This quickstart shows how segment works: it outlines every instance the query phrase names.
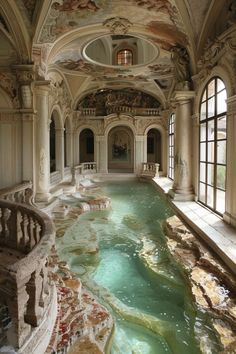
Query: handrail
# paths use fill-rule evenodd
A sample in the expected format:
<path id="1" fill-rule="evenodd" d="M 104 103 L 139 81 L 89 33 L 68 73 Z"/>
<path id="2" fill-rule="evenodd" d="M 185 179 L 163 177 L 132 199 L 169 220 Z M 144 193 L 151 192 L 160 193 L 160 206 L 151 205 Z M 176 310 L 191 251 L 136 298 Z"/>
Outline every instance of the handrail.
<path id="1" fill-rule="evenodd" d="M 31 206 L 0 199 L 0 247 L 2 254 L 0 258 L 0 276 L 1 280 L 0 287 L 0 296 L 2 300 L 8 308 L 10 315 L 12 321 L 7 333 L 8 341 L 14 348 L 21 348 L 28 339 L 33 328 L 39 326 L 43 321 L 46 314 L 51 294 L 51 287 L 47 275 L 48 271 L 47 266 L 47 258 L 55 241 L 55 231 L 54 226 L 50 218 L 45 214 L 39 210 Z"/>
<path id="2" fill-rule="evenodd" d="M 157 163 L 149 162 L 144 162 L 143 161 L 142 166 L 141 176 L 154 177 L 159 177 L 159 166 L 161 166 Z"/>
<path id="3" fill-rule="evenodd" d="M 30 181 L 23 181 L 23 182 L 7 188 L 0 189 L 0 198 L 6 200 L 13 201 L 19 203 L 23 203 L 31 205 L 34 205 L 34 194 L 32 188 L 32 182 Z"/>

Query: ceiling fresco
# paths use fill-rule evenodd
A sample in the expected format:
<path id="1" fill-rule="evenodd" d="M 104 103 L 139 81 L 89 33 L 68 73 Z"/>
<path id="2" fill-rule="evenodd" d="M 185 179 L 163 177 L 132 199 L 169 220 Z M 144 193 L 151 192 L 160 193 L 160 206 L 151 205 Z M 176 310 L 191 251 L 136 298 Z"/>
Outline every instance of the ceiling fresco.
<path id="1" fill-rule="evenodd" d="M 117 108 L 123 107 L 125 112 L 127 108 L 133 109 L 144 108 L 160 108 L 160 102 L 150 95 L 146 93 L 132 89 L 127 88 L 121 90 L 101 89 L 94 93 L 88 95 L 83 98 L 78 104 L 77 109 L 80 110 L 83 108 L 95 108 L 97 116 L 107 115 L 115 112 Z"/>
<path id="2" fill-rule="evenodd" d="M 77 28 L 95 24 L 104 23 L 107 19 L 118 16 L 122 18 L 126 18 L 128 13 L 130 22 L 144 26 L 150 26 L 153 22 L 157 22 L 161 25 L 167 23 L 171 27 L 173 31 L 184 32 L 184 27 L 182 23 L 177 9 L 172 0 L 132 0 L 128 1 L 120 0 L 59 0 L 57 1 L 53 0 L 52 4 L 45 21 L 39 38 L 39 42 L 44 43 L 52 43 L 62 35 Z"/>

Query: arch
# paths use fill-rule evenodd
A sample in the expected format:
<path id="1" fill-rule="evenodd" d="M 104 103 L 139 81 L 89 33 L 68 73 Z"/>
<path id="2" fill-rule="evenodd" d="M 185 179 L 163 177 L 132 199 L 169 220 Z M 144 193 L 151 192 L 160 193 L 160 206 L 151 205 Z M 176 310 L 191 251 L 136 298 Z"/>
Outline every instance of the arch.
<path id="1" fill-rule="evenodd" d="M 64 169 L 64 125 L 59 105 L 55 105 L 51 111 L 50 118 L 50 124 L 49 128 L 50 130 L 49 134 L 50 138 L 50 156 L 50 173 L 57 172 L 55 171 L 59 171 L 62 173 Z"/>
<path id="2" fill-rule="evenodd" d="M 145 150 L 144 156 L 147 156 L 148 154 L 147 152 L 148 148 L 147 144 L 148 132 L 151 130 L 156 130 L 160 132 L 161 144 L 161 155 L 160 157 L 161 163 L 159 168 L 161 176 L 162 175 L 166 175 L 167 169 L 167 142 L 166 131 L 164 127 L 160 124 L 155 124 L 155 123 L 150 125 L 145 129 L 144 134 L 146 137 L 145 141 L 145 145 L 144 152 Z"/>
<path id="3" fill-rule="evenodd" d="M 134 138 L 133 131 L 129 127 L 119 124 L 109 130 L 107 142 L 108 150 L 108 172 L 122 172 L 122 173 L 126 172 L 130 173 L 134 171 Z"/>
<path id="4" fill-rule="evenodd" d="M 92 130 L 87 128 L 81 131 L 79 135 L 79 147 L 80 163 L 87 162 L 94 162 L 94 134 Z"/>
<path id="5" fill-rule="evenodd" d="M 149 162 L 158 163 L 159 165 L 160 171 L 162 168 L 162 142 L 160 130 L 153 128 L 149 130 L 147 134 L 147 162 Z"/>
<path id="6" fill-rule="evenodd" d="M 226 102 L 227 96 L 227 92 L 226 87 L 222 79 L 217 76 L 213 76 L 207 83 L 203 90 L 201 97 L 199 124 L 199 191 L 198 195 L 199 201 L 216 212 L 222 215 L 225 211 L 226 176 L 226 170 L 227 166 L 226 162 L 227 124 L 227 106 Z"/>
<path id="7" fill-rule="evenodd" d="M 226 88 L 227 96 L 230 97 L 234 94 L 234 89 L 230 75 L 230 74 L 226 69 L 221 66 L 218 66 L 213 68 L 209 76 L 206 77 L 202 82 L 198 88 L 196 97 L 195 102 L 195 112 L 198 114 L 202 96 L 204 90 L 209 81 L 215 77 L 219 77 L 224 83 Z M 234 77 L 234 75 L 231 76 Z"/>

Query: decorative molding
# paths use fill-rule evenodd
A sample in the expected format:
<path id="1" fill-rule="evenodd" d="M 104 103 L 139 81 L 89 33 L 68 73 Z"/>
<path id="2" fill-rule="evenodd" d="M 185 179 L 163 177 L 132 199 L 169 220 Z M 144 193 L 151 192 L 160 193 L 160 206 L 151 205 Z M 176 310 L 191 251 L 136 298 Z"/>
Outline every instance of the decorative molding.
<path id="1" fill-rule="evenodd" d="M 103 26 L 108 28 L 111 33 L 117 35 L 121 35 L 126 34 L 129 30 L 129 28 L 133 25 L 128 19 L 119 17 L 118 16 L 106 20 L 105 22 L 104 20 Z"/>
<path id="2" fill-rule="evenodd" d="M 63 79 L 58 79 L 60 80 L 52 80 L 50 84 L 51 90 L 49 98 L 49 103 L 51 110 L 54 105 L 59 105 L 64 116 L 71 114 L 71 105 L 72 101 L 66 85 Z"/>

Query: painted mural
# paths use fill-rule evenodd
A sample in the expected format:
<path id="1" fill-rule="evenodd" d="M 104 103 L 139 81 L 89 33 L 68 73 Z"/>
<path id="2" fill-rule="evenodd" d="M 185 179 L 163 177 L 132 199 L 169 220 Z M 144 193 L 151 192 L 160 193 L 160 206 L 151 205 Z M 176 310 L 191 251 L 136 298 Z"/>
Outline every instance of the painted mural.
<path id="1" fill-rule="evenodd" d="M 130 159 L 130 138 L 128 134 L 124 131 L 117 131 L 111 136 L 112 142 L 112 153 L 111 160 L 114 161 L 129 161 Z"/>
<path id="2" fill-rule="evenodd" d="M 79 103 L 77 109 L 80 110 L 84 108 L 96 108 L 96 116 L 102 116 L 107 115 L 116 112 L 121 112 L 130 111 L 127 109 L 138 108 L 160 108 L 160 102 L 150 95 L 130 88 L 120 90 L 112 90 L 110 89 L 100 90 L 95 93 L 90 94 L 83 98 Z"/>

